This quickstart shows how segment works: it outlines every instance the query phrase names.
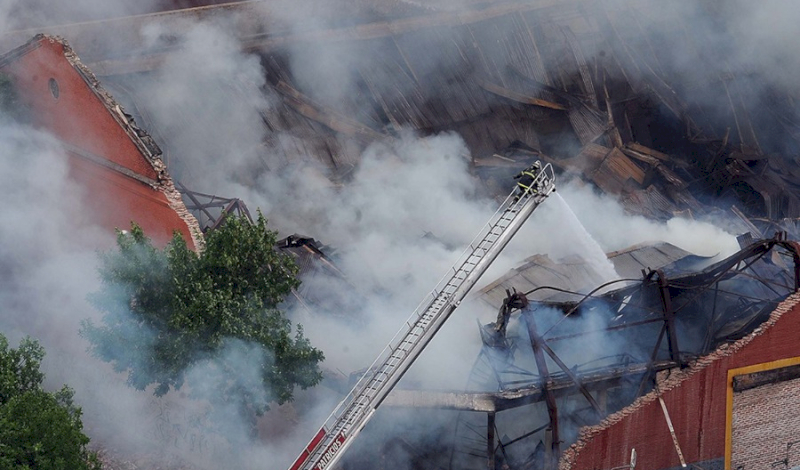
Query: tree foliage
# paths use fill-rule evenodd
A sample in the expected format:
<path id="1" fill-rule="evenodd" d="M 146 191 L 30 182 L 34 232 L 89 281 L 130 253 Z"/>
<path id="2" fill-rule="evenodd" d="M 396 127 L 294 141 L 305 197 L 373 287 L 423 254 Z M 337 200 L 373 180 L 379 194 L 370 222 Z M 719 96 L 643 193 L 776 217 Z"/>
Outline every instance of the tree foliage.
<path id="1" fill-rule="evenodd" d="M 154 384 L 156 395 L 163 395 L 172 388 L 179 389 L 188 377 L 191 391 L 213 401 L 237 402 L 244 409 L 260 414 L 273 402 L 283 403 L 292 399 L 294 387 L 308 388 L 322 380 L 318 364 L 323 358 L 322 352 L 312 347 L 299 326 L 293 335 L 290 320 L 277 308 L 291 290 L 299 285 L 296 275 L 298 270 L 292 258 L 275 250 L 276 233 L 268 230 L 265 218 L 260 214 L 255 225 L 244 218 L 228 215 L 225 225 L 207 234 L 205 250 L 199 255 L 188 248 L 179 234 L 162 250 L 156 248 L 135 223 L 130 232 L 118 232 L 117 250 L 101 255 L 102 289 L 90 299 L 103 314 L 100 326 L 85 320 L 81 329 L 96 356 L 112 364 L 117 371 L 127 372 L 129 384 L 140 390 Z M 259 370 L 256 378 L 242 370 L 241 363 L 245 359 Z"/>
<path id="2" fill-rule="evenodd" d="M 97 456 L 86 449 L 89 439 L 82 433 L 81 410 L 72 403 L 73 390 L 66 386 L 56 393 L 48 393 L 41 388 L 44 376 L 40 371 L 40 363 L 45 354 L 43 348 L 36 341 L 29 338 L 23 339 L 17 349 L 10 348 L 7 339 L 0 333 L 0 469 L 93 470 L 101 468 Z"/>

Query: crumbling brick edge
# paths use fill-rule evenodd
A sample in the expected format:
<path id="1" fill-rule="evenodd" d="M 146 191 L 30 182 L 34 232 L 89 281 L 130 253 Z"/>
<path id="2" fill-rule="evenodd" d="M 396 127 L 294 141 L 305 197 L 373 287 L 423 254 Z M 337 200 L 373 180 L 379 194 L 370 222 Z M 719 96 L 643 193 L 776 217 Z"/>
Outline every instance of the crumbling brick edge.
<path id="1" fill-rule="evenodd" d="M 760 325 L 748 335 L 731 344 L 723 344 L 715 351 L 698 359 L 686 369 L 674 373 L 663 382 L 659 383 L 658 389 L 650 392 L 637 399 L 630 405 L 607 417 L 597 425 L 584 427 L 580 430 L 577 442 L 564 451 L 559 463 L 559 470 L 571 470 L 579 454 L 593 438 L 630 415 L 636 412 L 644 405 L 654 401 L 665 392 L 678 387 L 693 375 L 719 360 L 730 356 L 743 348 L 776 324 L 784 314 L 791 310 L 800 303 L 800 290 L 785 299 L 770 315 L 769 319 Z"/>
<path id="2" fill-rule="evenodd" d="M 158 185 L 153 188 L 163 193 L 170 207 L 187 226 L 195 249 L 199 252 L 203 251 L 205 244 L 203 234 L 198 221 L 186 207 L 179 192 L 176 188 L 161 157 L 161 149 L 147 132 L 138 126 L 132 117 L 126 114 L 122 106 L 103 88 L 95 75 L 80 59 L 65 39 L 61 37 L 38 34 L 29 43 L 45 40 L 59 43 L 63 47 L 65 57 L 83 78 L 85 82 L 123 129 L 155 171 L 158 176 Z"/>
<path id="3" fill-rule="evenodd" d="M 160 185 L 159 189 L 165 196 L 170 206 L 176 213 L 188 226 L 192 241 L 197 252 L 199 253 L 203 251 L 205 247 L 205 240 L 198 221 L 194 215 L 188 210 L 183 201 L 181 195 L 175 186 L 173 181 L 167 172 L 165 165 L 160 157 L 153 160 L 153 166 L 159 171 L 163 168 L 163 172 L 161 172 Z"/>

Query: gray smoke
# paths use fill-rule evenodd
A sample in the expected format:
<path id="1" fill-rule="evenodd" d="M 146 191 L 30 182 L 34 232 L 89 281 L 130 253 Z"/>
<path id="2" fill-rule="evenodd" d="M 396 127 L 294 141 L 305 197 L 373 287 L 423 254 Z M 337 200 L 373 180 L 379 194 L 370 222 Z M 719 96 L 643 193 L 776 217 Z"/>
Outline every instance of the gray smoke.
<path id="1" fill-rule="evenodd" d="M 337 248 L 337 264 L 356 288 L 348 305 L 357 305 L 344 322 L 327 311 L 292 311 L 314 344 L 326 351 L 326 368 L 348 373 L 367 367 L 415 307 L 451 265 L 495 209 L 496 203 L 483 195 L 469 169 L 469 150 L 459 135 L 447 132 L 425 137 L 406 129 L 392 139 L 366 147 L 347 185 L 334 186 L 316 155 L 297 155 L 292 135 L 270 133 L 262 124 L 262 114 L 280 106 L 280 99 L 269 87 L 264 66 L 257 56 L 243 52 L 227 17 L 213 21 L 189 25 L 177 36 L 155 24 L 143 31 L 153 48 L 166 38 L 180 45 L 152 75 L 128 79 L 137 103 L 151 115 L 152 134 L 166 136 L 171 145 L 165 146 L 172 173 L 199 191 L 243 198 L 251 208 L 260 207 L 283 234 L 302 232 Z M 208 409 L 178 396 L 168 396 L 169 406 L 126 388 L 120 379 L 84 353 L 85 345 L 77 335 L 77 321 L 91 315 L 84 296 L 95 289 L 93 246 L 109 246 L 108 238 L 80 220 L 80 189 L 68 183 L 63 157 L 46 137 L 31 130 L 7 126 L 0 136 L 7 156 L 0 177 L 16 202 L 1 208 L 3 219 L 20 222 L 0 230 L 1 262 L 8 267 L 0 296 L 5 313 L 4 331 L 40 337 L 48 349 L 53 380 L 75 385 L 95 437 L 119 435 L 108 442 L 138 442 L 143 434 L 149 447 L 158 439 L 184 456 L 207 456 L 212 451 L 195 450 L 189 423 L 208 419 Z M 676 41 L 683 29 L 703 31 L 710 36 L 701 56 L 676 47 L 659 49 L 662 69 L 698 79 L 732 70 L 751 71 L 753 88 L 745 98 L 756 103 L 766 87 L 779 87 L 795 95 L 798 63 L 792 49 L 798 9 L 777 2 L 737 3 L 738 8 L 715 9 L 714 3 L 652 2 L 636 5 L 644 30 L 653 31 L 652 42 L 661 37 Z M 599 274 L 613 276 L 601 254 L 644 241 L 666 241 L 701 255 L 728 254 L 737 248 L 734 237 L 711 224 L 678 218 L 662 223 L 629 216 L 614 200 L 580 184 L 559 182 L 558 190 L 591 240 L 564 214 L 565 208 L 549 200 L 537 211 L 481 282 L 490 282 L 535 253 L 545 253 L 555 260 L 586 254 L 589 245 Z M 347 43 L 290 45 L 288 61 L 296 86 L 330 107 L 354 101 L 359 73 L 379 60 L 369 50 Z M 457 390 L 463 387 L 480 344 L 475 318 L 485 323 L 494 319 L 495 309 L 468 300 L 454 315 L 409 373 L 404 385 Z M 270 443 L 236 451 L 255 468 L 269 457 L 276 467 L 287 466 L 341 396 L 337 392 L 322 387 L 298 394 L 296 403 L 276 408 L 261 421 L 262 434 Z M 131 13 L 121 2 L 55 2 L 56 8 L 45 16 L 17 1 L 0 3 L 5 27 L 58 22 L 60 13 L 78 7 L 71 17 L 93 18 L 84 14 L 96 7 L 96 18 Z M 329 2 L 309 2 L 300 7 L 287 3 L 270 8 L 297 32 L 332 26 L 326 18 L 336 7 Z M 435 46 L 419 76 L 442 72 Z M 458 9 L 459 2 L 407 3 L 415 8 Z M 586 346 L 594 352 L 608 339 L 596 338 Z M 208 446 L 224 452 L 224 442 Z M 231 429 L 243 429 L 234 417 Z M 700 62 L 706 56 L 726 59 Z M 591 59 L 601 50 L 586 50 Z"/>
<path id="2" fill-rule="evenodd" d="M 56 388 L 65 383 L 76 389 L 76 402 L 84 408 L 87 430 L 93 438 L 99 439 L 106 435 L 115 436 L 122 442 L 138 443 L 141 430 L 138 419 L 147 409 L 147 399 L 131 390 L 108 367 L 86 354 L 86 344 L 77 334 L 81 318 L 96 317 L 85 296 L 99 287 L 96 269 L 96 248 L 111 247 L 113 236 L 93 224 L 90 216 L 82 207 L 86 192 L 69 179 L 67 157 L 51 137 L 30 127 L 10 122 L 4 115 L 0 119 L 0 153 L 5 157 L 0 162 L 0 184 L 4 188 L 6 201 L 0 208 L 0 216 L 8 222 L 0 227 L 0 264 L 2 271 L 0 286 L 0 329 L 14 344 L 21 336 L 32 336 L 42 343 L 47 352 L 43 365 L 47 385 Z"/>

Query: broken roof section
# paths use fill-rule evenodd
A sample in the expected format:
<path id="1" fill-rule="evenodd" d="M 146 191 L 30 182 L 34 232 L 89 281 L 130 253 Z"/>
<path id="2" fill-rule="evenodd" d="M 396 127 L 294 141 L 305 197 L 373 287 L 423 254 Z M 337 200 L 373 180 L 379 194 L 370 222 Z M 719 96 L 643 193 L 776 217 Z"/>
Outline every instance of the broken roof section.
<path id="1" fill-rule="evenodd" d="M 307 314 L 323 312 L 327 315 L 337 318 L 342 318 L 350 321 L 354 320 L 353 312 L 358 312 L 363 302 L 358 289 L 348 281 L 344 274 L 336 265 L 329 255 L 333 251 L 313 238 L 298 234 L 294 234 L 277 241 L 277 247 L 281 252 L 288 253 L 295 261 L 299 268 L 299 275 L 304 282 L 292 293 L 300 306 L 302 313 Z"/>
<path id="2" fill-rule="evenodd" d="M 616 332 L 644 327 L 642 335 L 616 337 L 622 342 L 658 340 L 655 348 L 635 349 L 630 344 L 624 348 L 630 355 L 634 350 L 647 352 L 641 359 L 666 360 L 679 364 L 687 358 L 708 353 L 720 343 L 737 339 L 756 327 L 778 303 L 797 289 L 796 269 L 800 269 L 800 246 L 779 234 L 776 238 L 753 241 L 736 254 L 703 268 L 711 260 L 690 254 L 668 244 L 645 246 L 612 253 L 615 266 L 639 274 L 605 284 L 606 290 L 580 280 L 586 275 L 584 269 L 567 264 L 560 266 L 537 256 L 481 291 L 481 299 L 494 306 L 500 305 L 507 290 L 515 289 L 529 296 L 531 303 L 526 315 L 545 309 L 551 312 L 535 314 L 548 330 L 542 336 L 542 340 L 559 342 L 591 333 L 580 329 L 587 318 L 593 318 L 591 327 L 605 331 Z M 661 342 L 665 333 L 670 342 Z"/>
<path id="3" fill-rule="evenodd" d="M 330 179 L 338 184 L 359 161 L 363 148 L 373 142 L 392 138 L 400 128 L 410 128 L 424 134 L 455 130 L 467 141 L 477 171 L 523 169 L 532 157 L 542 158 L 565 171 L 577 173 L 604 191 L 619 196 L 628 211 L 665 220 L 676 213 L 701 214 L 710 209 L 704 204 L 735 197 L 748 215 L 775 218 L 800 216 L 800 203 L 795 195 L 798 179 L 791 159 L 767 157 L 769 138 L 782 128 L 788 141 L 797 140 L 797 117 L 783 106 L 772 106 L 768 113 L 755 110 L 745 96 L 750 91 L 734 69 L 722 77 L 692 77 L 692 84 L 671 63 L 666 50 L 674 49 L 700 61 L 708 53 L 696 45 L 706 44 L 701 28 L 670 31 L 667 47 L 654 48 L 643 25 L 646 19 L 635 3 L 529 1 L 460 2 L 460 10 L 449 9 L 446 3 L 338 1 L 323 26 L 314 23 L 310 0 L 293 4 L 296 18 L 282 11 L 280 2 L 241 2 L 52 28 L 74 39 L 95 70 L 118 88 L 130 90 L 133 103 L 149 88 L 148 76 L 170 53 L 183 47 L 179 39 L 193 21 L 211 21 L 219 15 L 230 15 L 244 50 L 259 54 L 268 83 L 263 90 L 272 105 L 263 115 L 265 149 L 280 149 L 281 161 L 254 161 L 254 173 L 280 171 L 281 167 L 301 163 L 323 164 Z M 316 89 L 291 66 L 292 60 L 316 61 L 322 53 L 348 66 L 328 78 L 347 87 L 347 96 L 334 96 Z M 707 88 L 725 112 L 710 113 L 698 97 Z M 145 41 L 143 25 L 161 25 L 166 32 L 161 41 Z M 111 28 L 124 47 L 111 51 L 99 40 Z M 162 143 L 179 160 L 182 152 L 166 135 Z M 781 102 L 781 91 L 772 89 L 770 99 Z M 26 32 L 5 35 L 6 42 Z M 509 150 L 527 148 L 528 155 Z"/>
<path id="4" fill-rule="evenodd" d="M 100 85 L 98 80 L 81 62 L 66 42 L 60 38 L 38 35 L 22 46 L 0 57 L 0 73 L 9 76 L 19 100 L 33 126 L 47 131 L 59 141 L 69 159 L 71 176 L 88 190 L 84 203 L 95 216 L 95 222 L 108 229 L 127 229 L 133 221 L 140 225 L 150 237 L 160 243 L 169 242 L 174 231 L 181 233 L 190 246 L 202 247 L 202 237 L 196 220 L 186 209 L 161 160 L 159 147 Z"/>
<path id="5" fill-rule="evenodd" d="M 452 468 L 482 468 L 488 460 L 512 469 L 555 468 L 561 451 L 577 439 L 579 428 L 609 417 L 607 429 L 633 414 L 626 406 L 649 392 L 644 402 L 655 400 L 654 387 L 664 387 L 663 374 L 691 375 L 735 341 L 770 328 L 770 313 L 797 289 L 800 274 L 800 245 L 781 236 L 770 239 L 751 240 L 737 253 L 716 263 L 667 244 L 643 245 L 612 253 L 617 269 L 630 271 L 637 280 L 609 290 L 570 291 L 570 285 L 578 284 L 584 269 L 570 264 L 559 266 L 542 257 L 534 257 L 483 291 L 482 299 L 496 307 L 501 303 L 491 299 L 507 295 L 506 288 L 529 286 L 530 307 L 513 316 L 503 339 L 491 338 L 493 328 L 481 328 L 484 346 L 474 364 L 466 392 L 399 390 L 387 399 L 387 406 L 449 409 L 461 411 L 456 421 L 451 461 Z M 603 438 L 591 442 L 587 437 L 605 432 L 603 428 L 585 428 L 577 448 L 590 447 L 581 460 L 607 462 Z M 616 446 L 625 446 L 625 439 L 635 439 L 642 448 L 652 443 L 641 438 L 641 433 L 623 425 L 613 433 Z M 717 396 L 701 379 L 685 391 L 694 400 Z M 700 446 L 702 455 L 720 457 L 721 433 L 707 433 L 711 447 Z M 678 413 L 682 431 L 697 437 L 696 413 Z M 717 398 L 703 404 L 703 413 L 713 412 L 715 423 L 725 420 L 718 413 L 725 403 Z M 600 465 L 604 469 L 625 464 L 621 459 L 630 449 L 614 452 L 615 465 Z M 687 408 L 692 401 L 671 401 L 670 410 Z M 785 339 L 782 345 L 772 344 L 772 348 L 786 354 L 792 343 Z M 653 428 L 650 415 L 635 418 L 648 429 Z M 758 362 L 758 357 L 740 357 L 739 363 Z M 711 370 L 722 377 L 724 391 L 725 370 Z M 674 458 L 671 446 L 663 456 Z M 574 449 L 566 454 L 570 460 L 575 458 Z M 695 447 L 690 455 L 697 462 Z M 588 464 L 575 468 L 595 468 Z"/>
<path id="6" fill-rule="evenodd" d="M 720 348 L 758 330 L 778 305 L 797 289 L 800 274 L 800 245 L 778 236 L 772 239 L 756 240 L 734 255 L 698 271 L 692 266 L 708 262 L 666 245 L 615 252 L 621 266 L 663 265 L 661 269 L 647 270 L 638 281 L 610 291 L 568 292 L 569 274 L 581 275 L 568 266 L 556 275 L 533 262 L 526 264 L 528 276 L 539 275 L 542 282 L 555 282 L 526 291 L 533 299 L 544 297 L 543 290 L 559 293 L 557 298 L 534 300 L 510 324 L 504 338 L 492 337 L 493 328 L 482 328 L 484 345 L 472 371 L 467 392 L 461 394 L 406 391 L 391 401 L 393 405 L 435 407 L 493 413 L 516 407 L 513 423 L 519 423 L 521 415 L 530 417 L 523 426 L 508 424 L 497 429 L 497 435 L 507 434 L 487 456 L 475 449 L 476 435 L 495 436 L 494 429 L 487 434 L 484 421 L 460 413 L 454 450 L 464 462 L 462 468 L 477 468 L 487 457 L 505 462 L 511 469 L 540 468 L 544 458 L 553 469 L 563 447 L 576 439 L 578 427 L 594 424 L 656 387 L 658 372 L 668 369 L 678 371 Z M 504 285 L 495 285 L 484 292 L 501 290 Z M 520 277 L 509 276 L 504 279 L 507 283 Z"/>
<path id="7" fill-rule="evenodd" d="M 701 358 L 683 370 L 676 370 L 659 380 L 657 388 L 616 413 L 609 415 L 598 426 L 582 428 L 578 441 L 565 451 L 558 469 L 628 468 L 632 447 L 638 453 L 637 466 L 656 469 L 688 467 L 693 468 L 774 468 L 791 465 L 788 451 L 796 440 L 791 431 L 784 431 L 786 425 L 796 421 L 796 405 L 789 402 L 794 395 L 790 390 L 796 390 L 797 367 L 796 334 L 800 324 L 799 296 L 795 293 L 773 310 L 767 321 L 744 337 Z M 759 415 L 756 419 L 743 419 L 740 392 L 750 389 L 762 391 L 748 408 L 749 413 Z M 777 385 L 787 387 L 781 392 L 768 393 L 766 388 Z M 753 432 L 760 432 L 761 446 L 754 447 Z"/>
<path id="8" fill-rule="evenodd" d="M 479 293 L 478 298 L 494 308 L 501 304 L 506 295 L 505 290 L 514 288 L 519 291 L 530 292 L 529 299 L 544 301 L 564 296 L 556 290 L 546 289 L 551 287 L 572 292 L 588 292 L 605 281 L 585 260 L 579 258 L 553 261 L 546 255 L 534 255 L 520 265 L 483 288 Z M 709 257 L 698 256 L 665 242 L 650 244 L 642 244 L 607 254 L 620 278 L 632 280 L 641 278 L 644 271 L 650 269 L 662 269 L 669 273 L 676 272 L 688 272 L 699 267 L 704 262 L 708 262 Z"/>

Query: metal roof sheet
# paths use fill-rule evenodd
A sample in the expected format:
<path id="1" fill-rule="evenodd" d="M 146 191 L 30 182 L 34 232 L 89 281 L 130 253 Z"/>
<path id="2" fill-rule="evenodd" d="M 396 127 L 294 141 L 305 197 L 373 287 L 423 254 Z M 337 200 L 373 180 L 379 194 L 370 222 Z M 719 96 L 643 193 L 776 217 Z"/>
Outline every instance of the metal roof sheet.
<path id="1" fill-rule="evenodd" d="M 538 287 L 552 287 L 577 292 L 586 292 L 604 281 L 586 261 L 577 257 L 564 260 L 554 261 L 546 255 L 535 255 L 525 260 L 523 264 L 509 271 L 482 289 L 478 295 L 481 300 L 497 308 L 506 296 L 505 290 L 514 288 L 519 291 L 528 292 Z M 675 265 L 682 260 L 698 261 L 704 259 L 674 245 L 664 242 L 639 245 L 608 254 L 609 258 L 621 278 L 640 278 L 642 269 L 659 269 Z M 531 300 L 552 300 L 565 297 L 556 291 L 542 288 L 529 296 Z"/>

